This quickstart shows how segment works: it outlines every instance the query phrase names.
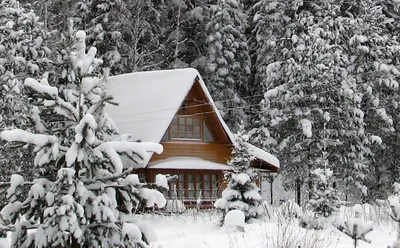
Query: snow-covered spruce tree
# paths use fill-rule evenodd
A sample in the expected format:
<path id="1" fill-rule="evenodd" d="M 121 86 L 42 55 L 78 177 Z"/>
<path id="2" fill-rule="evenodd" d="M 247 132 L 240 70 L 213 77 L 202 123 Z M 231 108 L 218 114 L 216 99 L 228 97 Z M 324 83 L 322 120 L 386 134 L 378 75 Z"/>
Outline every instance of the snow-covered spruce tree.
<path id="1" fill-rule="evenodd" d="M 249 148 L 247 145 L 248 135 L 244 134 L 243 125 L 242 125 L 237 135 L 234 144 L 234 148 L 232 152 L 232 157 L 228 164 L 232 167 L 233 171 L 225 173 L 225 178 L 228 184 L 226 189 L 222 193 L 222 197 L 215 202 L 214 206 L 222 212 L 221 224 L 222 224 L 226 214 L 231 210 L 237 209 L 242 211 L 245 215 L 245 220 L 246 222 L 253 218 L 259 218 L 263 215 L 262 198 L 260 194 L 260 190 L 257 186 L 255 181 L 259 176 L 250 168 L 250 164 L 252 157 L 249 153 Z"/>
<path id="2" fill-rule="evenodd" d="M 157 8 L 160 9 L 161 29 L 163 31 L 161 35 L 161 41 L 164 47 L 162 54 L 165 60 L 161 68 L 177 68 L 194 67 L 200 71 L 201 75 L 204 75 L 203 71 L 206 65 L 206 56 L 207 51 L 206 44 L 207 35 L 204 35 L 208 18 L 207 11 L 211 1 L 205 0 L 188 1 L 182 0 L 175 1 L 159 1 Z"/>
<path id="3" fill-rule="evenodd" d="M 312 172 L 314 179 L 312 197 L 308 202 L 308 206 L 318 217 L 322 216 L 323 217 L 328 217 L 338 211 L 341 205 L 341 202 L 339 198 L 338 193 L 333 186 L 335 181 L 335 177 L 332 170 L 327 168 L 323 169 L 319 168 Z"/>
<path id="4" fill-rule="evenodd" d="M 23 8 L 19 2 L 14 0 L 1 0 L 0 5 L 0 95 L 0 129 L 21 128 L 37 131 L 40 129 L 40 125 L 36 125 L 38 111 L 36 107 L 29 106 L 28 95 L 24 94 L 23 79 L 28 76 L 33 77 L 39 77 L 49 69 L 49 61 L 47 57 L 50 53 L 50 49 L 45 46 L 45 33 L 43 30 L 43 25 L 33 11 Z M 29 149 L 16 149 L 8 145 L 1 141 L 0 150 L 0 180 L 4 181 L 8 179 L 12 173 L 23 171 L 24 175 L 31 179 L 33 174 L 32 159 L 33 157 L 29 155 Z"/>
<path id="5" fill-rule="evenodd" d="M 314 229 L 323 229 L 328 226 L 332 225 L 332 219 L 329 219 L 329 217 L 335 214 L 340 208 L 342 204 L 338 194 L 337 190 L 333 185 L 336 180 L 332 170 L 325 167 L 326 168 L 318 168 L 311 172 L 313 176 L 313 188 L 311 192 L 311 198 L 307 202 L 307 209 L 310 210 L 313 215 L 309 216 L 306 214 L 302 215 L 300 225 L 303 227 Z"/>
<path id="6" fill-rule="evenodd" d="M 207 25 L 208 40 L 207 38 L 208 47 L 206 75 L 206 82 L 209 82 L 208 88 L 216 101 L 224 101 L 217 104 L 225 121 L 234 131 L 238 128 L 234 125 L 245 118 L 245 113 L 234 107 L 246 105 L 246 102 L 240 97 L 247 94 L 248 78 L 250 74 L 250 59 L 245 32 L 247 25 L 247 16 L 245 15 L 241 1 L 230 1 L 220 0 L 217 5 L 211 5 L 210 10 L 211 20 Z M 226 101 L 226 99 L 232 99 L 232 101 Z"/>
<path id="7" fill-rule="evenodd" d="M 124 72 L 123 67 L 127 65 L 121 59 L 122 55 L 126 53 L 128 48 L 123 36 L 124 29 L 130 26 L 126 24 L 132 17 L 126 5 L 126 1 L 114 0 L 92 0 L 90 1 L 85 0 L 81 1 L 78 1 L 76 5 L 77 8 L 76 13 L 79 21 L 77 27 L 87 32 L 87 45 L 97 47 L 99 59 L 102 59 L 105 66 L 110 68 L 110 73 L 113 75 Z"/>
<path id="8" fill-rule="evenodd" d="M 40 82 L 31 78 L 25 79 L 25 86 L 30 88 L 36 98 L 38 107 L 41 111 L 40 120 L 44 128 L 41 132 L 34 133 L 19 129 L 1 132 L 1 138 L 9 142 L 26 143 L 33 146 L 36 153 L 34 164 L 45 168 L 52 167 L 59 169 L 55 180 L 40 178 L 28 183 L 20 176 L 13 174 L 7 194 L 9 202 L 1 211 L 3 225 L 8 225 L 12 233 L 12 247 L 135 247 L 146 246 L 143 242 L 147 237 L 141 233 L 141 225 L 133 223 L 135 219 L 131 216 L 140 205 L 152 206 L 156 203 L 160 207 L 165 206 L 165 199 L 160 192 L 147 188 L 145 184 L 140 183 L 137 175 L 131 174 L 132 168 L 125 168 L 119 155 L 124 155 L 133 160 L 140 166 L 142 161 L 148 159 L 148 152 L 162 152 L 161 145 L 153 143 L 130 142 L 123 139 L 109 140 L 110 135 L 116 132 L 115 126 L 105 111 L 108 104 L 114 104 L 111 96 L 107 94 L 107 73 L 99 74 L 101 60 L 95 58 L 97 48 L 91 47 L 86 53 L 85 32 L 77 31 L 75 43 L 68 53 L 71 68 L 61 81 L 64 87 L 62 91 L 50 85 L 45 77 Z M 24 201 L 19 201 L 19 187 L 25 184 L 31 184 L 28 196 Z M 156 184 L 166 185 L 166 179 L 161 176 Z M 28 234 L 27 228 L 35 228 L 37 232 Z M 25 217 L 26 221 L 20 220 L 21 215 Z M 52 115 L 44 114 L 51 111 Z"/>

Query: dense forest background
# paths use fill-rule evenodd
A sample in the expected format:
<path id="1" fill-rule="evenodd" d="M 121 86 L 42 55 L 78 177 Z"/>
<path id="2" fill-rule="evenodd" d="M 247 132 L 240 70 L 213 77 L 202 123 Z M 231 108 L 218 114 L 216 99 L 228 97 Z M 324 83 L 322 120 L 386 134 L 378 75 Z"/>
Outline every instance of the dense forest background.
<path id="1" fill-rule="evenodd" d="M 395 0 L 246 0 L 90 0 L 86 1 L 68 0 L 36 1 L 26 0 L 20 2 L 25 11 L 32 9 L 36 14 L 31 16 L 31 22 L 24 23 L 32 31 L 39 32 L 43 41 L 44 53 L 50 61 L 62 61 L 63 54 L 59 52 L 69 41 L 60 34 L 72 25 L 87 32 L 87 45 L 95 45 L 98 49 L 98 54 L 114 75 L 129 72 L 175 68 L 194 67 L 200 72 L 225 120 L 233 131 L 237 131 L 239 123 L 243 120 L 247 131 L 251 136 L 251 142 L 280 158 L 283 181 L 286 189 L 296 190 L 298 199 L 311 196 L 314 180 L 313 171 L 318 168 L 330 168 L 334 173 L 335 187 L 346 201 L 356 196 L 366 202 L 376 199 L 385 199 L 391 190 L 391 185 L 398 180 L 400 172 L 399 82 L 400 46 L 400 2 Z M 20 152 L 19 159 L 4 157 L 1 168 L 3 177 L 23 168 L 30 160 Z M 1 28 L 18 29 L 18 24 L 8 27 L 2 14 Z M 19 76 L 15 69 L 16 78 L 23 78 L 24 70 Z M 20 15 L 16 10 L 14 18 Z"/>

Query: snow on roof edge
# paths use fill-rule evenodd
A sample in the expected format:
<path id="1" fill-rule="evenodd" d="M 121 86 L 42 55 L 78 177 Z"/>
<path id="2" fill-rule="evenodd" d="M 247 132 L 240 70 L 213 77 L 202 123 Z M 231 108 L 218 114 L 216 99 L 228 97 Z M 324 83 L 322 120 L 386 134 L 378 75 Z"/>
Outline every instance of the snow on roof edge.
<path id="1" fill-rule="evenodd" d="M 280 167 L 280 163 L 278 159 L 273 155 L 253 145 L 249 143 L 246 143 L 246 144 L 249 148 L 250 154 L 255 157 L 269 163 L 279 169 Z"/>
<path id="2" fill-rule="evenodd" d="M 231 166 L 210 161 L 195 157 L 180 156 L 171 157 L 151 162 L 147 165 L 146 169 L 176 169 L 183 170 L 181 169 L 203 170 L 231 170 L 232 168 Z"/>
<path id="3" fill-rule="evenodd" d="M 193 70 L 196 70 L 198 76 L 197 77 L 200 84 L 210 103 L 213 110 L 216 114 L 228 137 L 233 144 L 234 138 L 234 136 L 227 125 L 223 119 L 212 98 L 201 76 L 197 70 L 193 68 Z"/>

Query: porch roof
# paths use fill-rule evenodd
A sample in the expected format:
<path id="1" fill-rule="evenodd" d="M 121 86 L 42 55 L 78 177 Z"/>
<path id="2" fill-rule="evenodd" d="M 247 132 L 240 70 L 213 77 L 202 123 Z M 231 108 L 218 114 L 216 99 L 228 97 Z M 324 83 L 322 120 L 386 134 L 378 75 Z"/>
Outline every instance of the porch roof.
<path id="1" fill-rule="evenodd" d="M 178 169 L 183 170 L 181 169 L 194 170 L 230 170 L 233 168 L 225 164 L 222 164 L 209 161 L 200 158 L 194 157 L 171 157 L 169 158 L 155 161 L 148 164 L 147 169 Z"/>

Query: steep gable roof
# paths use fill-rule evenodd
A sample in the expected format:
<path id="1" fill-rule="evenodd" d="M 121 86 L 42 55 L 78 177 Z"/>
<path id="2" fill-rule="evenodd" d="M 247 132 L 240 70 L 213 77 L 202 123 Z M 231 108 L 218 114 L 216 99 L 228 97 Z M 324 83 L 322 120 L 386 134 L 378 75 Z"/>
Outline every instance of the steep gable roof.
<path id="1" fill-rule="evenodd" d="M 131 73 L 110 77 L 108 81 L 108 90 L 110 94 L 114 96 L 120 106 L 108 106 L 108 113 L 113 119 L 121 133 L 130 133 L 134 130 L 132 139 L 153 142 L 160 142 L 164 134 L 188 93 L 197 79 L 208 99 L 213 110 L 220 120 L 225 130 L 229 130 L 223 121 L 206 87 L 197 70 L 189 68 L 190 69 L 183 69 L 143 72 Z M 234 140 L 230 130 L 227 134 L 231 140 Z"/>
<path id="2" fill-rule="evenodd" d="M 225 122 L 224 122 L 209 93 L 204 82 L 196 69 L 189 68 L 187 69 L 180 69 L 131 73 L 110 77 L 108 81 L 108 92 L 115 97 L 115 101 L 120 104 L 116 106 L 109 105 L 107 111 L 114 121 L 118 128 L 121 134 L 128 133 L 132 135 L 132 139 L 159 143 L 172 120 L 195 83 L 199 83 L 213 111 L 219 120 L 231 143 L 233 142 L 234 137 Z M 264 151 L 265 155 L 270 159 L 266 162 L 279 169 L 279 161 L 275 157 Z M 254 152 L 254 156 L 260 158 L 260 151 Z"/>

